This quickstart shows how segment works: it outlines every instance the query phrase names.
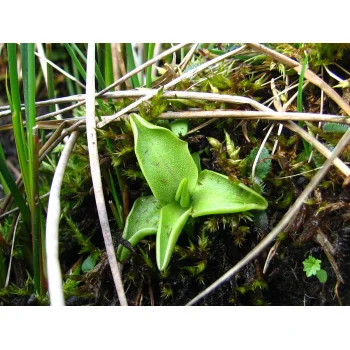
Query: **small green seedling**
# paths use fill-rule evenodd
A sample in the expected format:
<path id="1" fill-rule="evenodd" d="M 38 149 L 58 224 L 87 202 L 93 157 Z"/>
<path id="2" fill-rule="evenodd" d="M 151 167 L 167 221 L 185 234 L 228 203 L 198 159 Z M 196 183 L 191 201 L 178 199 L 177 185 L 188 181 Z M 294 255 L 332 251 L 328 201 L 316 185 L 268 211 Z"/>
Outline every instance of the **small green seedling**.
<path id="1" fill-rule="evenodd" d="M 319 260 L 311 256 L 309 256 L 307 260 L 306 258 L 303 262 L 304 267 L 303 271 L 305 271 L 307 277 L 314 275 L 318 278 L 321 283 L 325 283 L 327 280 L 327 273 L 325 270 L 321 269 L 321 260 Z"/>
<path id="2" fill-rule="evenodd" d="M 180 140 L 171 130 L 151 124 L 137 114 L 131 114 L 130 120 L 134 136 L 136 156 L 143 174 L 154 196 L 142 197 L 137 199 L 127 218 L 122 238 L 128 240 L 133 247 L 144 237 L 151 234 L 156 234 L 156 256 L 158 269 L 163 272 L 167 267 L 180 234 L 190 216 L 195 217 L 214 214 L 226 214 L 254 210 L 265 210 L 268 204 L 266 200 L 260 195 L 248 187 L 239 182 L 232 183 L 226 176 L 212 171 L 206 170 L 201 171 L 189 151 L 187 142 Z M 123 261 L 130 253 L 128 249 L 119 245 L 117 254 L 119 261 Z"/>

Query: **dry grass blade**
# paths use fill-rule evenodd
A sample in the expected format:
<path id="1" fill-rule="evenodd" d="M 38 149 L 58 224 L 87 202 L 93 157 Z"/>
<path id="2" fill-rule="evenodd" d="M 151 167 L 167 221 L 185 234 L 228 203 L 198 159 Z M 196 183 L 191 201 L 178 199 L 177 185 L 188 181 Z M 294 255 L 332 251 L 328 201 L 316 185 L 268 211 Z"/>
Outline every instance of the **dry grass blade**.
<path id="1" fill-rule="evenodd" d="M 192 58 L 196 50 L 199 45 L 199 43 L 196 44 L 195 43 L 186 55 L 183 60 L 179 65 L 179 68 L 183 71 L 185 70 L 188 64 Z"/>
<path id="2" fill-rule="evenodd" d="M 268 235 L 253 249 L 240 261 L 233 267 L 216 281 L 185 305 L 193 305 L 195 304 L 207 295 L 212 292 L 223 283 L 231 277 L 268 247 L 279 234 L 288 224 L 300 209 L 304 202 L 313 190 L 321 181 L 327 173 L 332 164 L 334 159 L 341 154 L 344 148 L 346 147 L 350 140 L 350 129 L 348 129 L 339 142 L 330 156 L 326 161 L 323 166 L 312 179 L 282 219 Z"/>
<path id="3" fill-rule="evenodd" d="M 251 178 L 253 182 L 255 178 L 255 173 L 256 169 L 260 156 L 269 137 L 275 125 L 274 123 L 273 123 L 268 130 L 260 146 L 253 163 L 252 167 Z"/>
<path id="4" fill-rule="evenodd" d="M 159 119 L 186 119 L 191 118 L 191 119 L 214 118 L 231 118 L 255 120 L 259 119 L 279 121 L 311 121 L 334 122 L 346 124 L 350 124 L 350 120 L 346 117 L 334 115 L 321 115 L 317 113 L 309 113 L 287 112 L 275 112 L 273 111 L 269 112 L 251 111 L 229 110 L 202 111 L 167 112 L 162 113 L 159 117 Z"/>
<path id="5" fill-rule="evenodd" d="M 314 137 L 302 128 L 293 122 L 289 121 L 283 124 L 289 129 L 297 133 L 302 137 L 314 147 L 324 156 L 328 158 L 331 156 L 332 152 L 325 146 Z M 342 161 L 338 158 L 334 158 L 334 164 L 346 177 L 350 176 L 350 170 L 348 166 Z"/>
<path id="6" fill-rule="evenodd" d="M 15 219 L 15 224 L 13 232 L 12 244 L 11 249 L 10 257 L 6 279 L 4 288 L 7 288 L 10 280 L 10 275 L 12 263 L 13 253 L 15 242 L 17 227 L 21 217 L 20 213 L 17 217 L 16 221 Z"/>
<path id="7" fill-rule="evenodd" d="M 112 239 L 110 229 L 108 217 L 106 209 L 101 178 L 101 174 L 97 144 L 95 113 L 95 44 L 88 44 L 87 69 L 87 88 L 86 93 L 87 97 L 86 102 L 86 124 L 91 173 L 95 197 L 100 223 L 104 239 L 108 259 L 120 303 L 123 306 L 127 306 L 127 301 L 123 286 L 120 272 L 116 258 Z"/>
<path id="8" fill-rule="evenodd" d="M 308 80 L 321 89 L 341 108 L 350 116 L 350 107 L 340 96 L 337 92 L 326 83 L 314 73 L 311 70 L 307 69 L 305 71 L 304 78 Z M 303 66 L 299 63 L 286 56 L 266 47 L 262 45 L 254 43 L 249 43 L 248 46 L 258 52 L 260 52 L 275 59 L 280 62 L 292 68 L 300 74 Z"/>
<path id="9" fill-rule="evenodd" d="M 162 88 L 156 90 L 152 90 L 149 95 L 147 95 L 131 104 L 120 111 L 114 115 L 104 119 L 102 122 L 98 123 L 98 127 L 101 128 L 114 120 L 115 120 L 132 109 L 136 107 L 140 104 L 150 99 L 158 93 L 162 89 L 167 90 L 182 81 L 197 74 L 207 68 L 225 59 L 235 55 L 245 50 L 246 49 L 245 45 L 239 48 L 209 61 L 201 65 L 182 75 L 168 83 Z"/>
<path id="10" fill-rule="evenodd" d="M 54 68 L 65 76 L 78 84 L 83 88 L 85 89 L 85 85 L 83 84 L 79 81 L 73 76 L 68 73 L 42 55 L 37 52 L 35 52 L 35 55 L 41 60 L 49 64 Z"/>
<path id="11" fill-rule="evenodd" d="M 186 43 L 184 44 L 180 44 L 173 47 L 167 50 L 140 66 L 130 72 L 126 74 L 121 78 L 115 82 L 99 92 L 95 94 L 95 98 L 101 97 L 103 95 L 111 89 L 127 81 L 132 77 L 142 71 L 146 68 L 164 57 L 168 56 L 170 54 L 179 50 L 184 47 L 190 44 Z M 84 99 L 83 101 L 55 112 L 50 113 L 42 116 L 40 120 L 47 119 L 66 112 L 76 108 L 86 103 Z"/>
<path id="12" fill-rule="evenodd" d="M 48 284 L 50 297 L 51 306 L 65 306 L 62 285 L 62 280 L 59 259 L 59 224 L 61 212 L 60 199 L 60 194 L 62 182 L 66 168 L 72 149 L 73 149 L 79 134 L 77 131 L 73 132 L 64 148 L 55 172 L 51 187 L 48 208 L 46 226 L 46 241 L 47 263 Z"/>

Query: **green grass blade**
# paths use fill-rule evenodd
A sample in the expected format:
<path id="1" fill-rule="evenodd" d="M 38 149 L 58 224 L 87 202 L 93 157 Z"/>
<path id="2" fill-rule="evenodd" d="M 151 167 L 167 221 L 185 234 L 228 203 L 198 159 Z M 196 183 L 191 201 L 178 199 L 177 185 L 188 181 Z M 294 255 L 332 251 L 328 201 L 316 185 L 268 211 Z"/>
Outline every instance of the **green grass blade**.
<path id="1" fill-rule="evenodd" d="M 104 89 L 107 85 L 106 86 L 105 80 L 101 72 L 104 71 L 105 62 L 104 64 L 105 57 L 105 53 L 104 48 L 102 44 L 98 44 L 97 48 L 98 56 L 98 60 L 95 64 L 95 75 L 97 79 L 98 83 L 99 90 L 100 90 Z"/>
<path id="2" fill-rule="evenodd" d="M 20 92 L 18 80 L 17 63 L 17 49 L 16 44 L 9 43 L 7 46 L 8 50 L 8 59 L 9 71 L 10 85 L 11 95 L 9 92 L 7 86 L 6 86 L 9 103 L 11 110 L 13 114 L 12 118 L 15 141 L 21 172 L 23 177 L 24 185 L 27 194 L 30 188 L 29 177 L 29 170 L 27 162 L 28 158 L 28 154 L 26 144 L 26 140 L 22 120 L 21 107 L 20 96 Z"/>
<path id="3" fill-rule="evenodd" d="M 152 79 L 151 75 L 152 71 L 152 66 L 148 66 L 146 70 L 146 88 L 151 88 Z M 153 43 L 149 43 L 148 48 L 148 52 L 147 59 L 150 60 L 152 59 L 154 54 L 154 50 L 155 44 Z"/>
<path id="4" fill-rule="evenodd" d="M 105 74 L 104 74 L 106 86 L 107 86 L 111 85 L 114 81 L 113 63 L 112 58 L 112 54 L 111 45 L 112 44 L 108 43 L 106 44 L 105 45 L 105 59 L 104 70 Z"/>
<path id="5" fill-rule="evenodd" d="M 303 91 L 302 89 L 304 81 L 304 77 L 308 61 L 308 55 L 306 55 L 304 59 L 301 72 L 299 78 L 298 88 L 297 101 L 297 106 L 298 112 L 303 112 L 302 103 Z"/>
<path id="6" fill-rule="evenodd" d="M 28 147 L 30 183 L 30 191 L 27 195 L 29 199 L 29 206 L 30 204 L 33 244 L 34 282 L 36 293 L 41 295 L 44 292 L 42 284 L 42 269 L 43 263 L 41 257 L 41 234 L 40 217 L 41 213 L 38 200 L 39 178 L 38 170 L 39 168 L 39 145 L 38 128 L 36 127 L 35 88 L 35 82 L 36 78 L 35 65 L 34 44 L 31 43 L 27 44 L 21 44 L 21 53 L 24 89 L 24 95 L 26 114 L 26 120 Z"/>
<path id="7" fill-rule="evenodd" d="M 23 77 L 24 95 L 26 115 L 26 126 L 27 134 L 28 150 L 29 168 L 33 167 L 33 143 L 32 130 L 36 124 L 35 117 L 36 119 L 35 96 L 35 76 L 35 65 L 34 44 L 21 44 L 21 53 Z M 33 169 L 30 169 L 31 176 L 33 172 Z"/>
<path id="8" fill-rule="evenodd" d="M 39 145 L 38 128 L 34 127 L 32 130 L 33 149 L 32 152 L 33 157 L 32 182 L 33 185 L 32 190 L 31 211 L 32 217 L 32 225 L 33 247 L 34 278 L 34 283 L 35 289 L 37 294 L 43 295 L 44 291 L 42 276 L 43 267 L 44 263 L 42 260 L 41 237 L 41 216 L 40 201 L 38 200 L 39 196 L 38 192 L 39 188 L 39 151 L 40 147 Z"/>
<path id="9" fill-rule="evenodd" d="M 299 78 L 298 88 L 297 101 L 297 109 L 299 113 L 303 112 L 302 102 L 303 94 L 303 89 L 304 77 L 308 61 L 308 55 L 306 55 L 304 59 L 301 72 Z M 308 157 L 310 155 L 312 151 L 312 146 L 303 139 L 302 141 L 304 146 L 304 149 Z M 304 126 L 304 122 L 299 122 L 299 124 L 302 128 Z"/>
<path id="10" fill-rule="evenodd" d="M 129 72 L 135 69 L 136 68 L 135 63 L 134 57 L 132 49 L 131 43 L 125 43 L 126 52 L 127 68 L 127 72 Z M 131 79 L 131 81 L 134 89 L 140 87 L 140 83 L 137 75 L 134 75 Z"/>
<path id="11" fill-rule="evenodd" d="M 122 205 L 121 207 L 120 201 L 117 194 L 116 188 L 113 177 L 111 171 L 108 171 L 109 175 L 110 182 L 112 195 L 115 203 L 118 216 L 116 218 L 117 224 L 119 229 L 122 229 L 124 225 L 123 218 Z M 117 167 L 116 170 L 117 171 L 118 171 Z"/>
<path id="12" fill-rule="evenodd" d="M 95 73 L 98 83 L 100 91 L 101 90 L 106 87 L 105 81 L 101 72 L 100 66 L 99 66 L 101 63 L 100 59 L 98 59 L 98 64 L 96 61 L 95 66 Z M 85 55 L 84 54 L 78 47 L 76 44 L 72 43 L 71 46 L 78 54 L 82 59 L 85 64 L 86 64 L 87 60 Z M 100 46 L 103 44 L 97 44 L 98 51 L 99 57 L 103 56 L 104 55 L 104 51 L 100 49 Z M 103 64 L 103 58 L 102 60 L 102 66 Z"/>
<path id="13" fill-rule="evenodd" d="M 71 44 L 72 50 L 73 48 L 76 52 L 78 54 L 85 64 L 86 64 L 87 61 L 86 56 L 85 54 L 84 56 L 84 54 L 75 43 L 71 43 L 70 46 Z"/>
<path id="14" fill-rule="evenodd" d="M 77 94 L 82 94 L 83 92 L 83 90 L 81 86 L 76 81 L 74 85 L 73 86 L 73 82 L 68 78 L 66 78 L 66 82 L 69 93 L 71 91 L 68 89 L 72 88 Z M 80 79 L 80 75 L 78 70 L 75 64 L 73 62 L 72 66 L 73 72 L 73 76 L 77 79 L 79 80 Z M 69 67 L 67 62 L 64 62 L 64 66 L 66 71 L 68 72 L 69 71 Z M 70 94 L 73 94 L 74 96 L 75 92 L 74 92 Z M 74 88 L 75 85 L 75 90 Z"/>
<path id="15" fill-rule="evenodd" d="M 73 63 L 76 67 L 83 78 L 86 82 L 86 73 L 85 69 L 84 69 L 75 53 L 71 47 L 70 44 L 66 43 L 65 42 L 64 46 L 68 52 L 72 59 Z"/>

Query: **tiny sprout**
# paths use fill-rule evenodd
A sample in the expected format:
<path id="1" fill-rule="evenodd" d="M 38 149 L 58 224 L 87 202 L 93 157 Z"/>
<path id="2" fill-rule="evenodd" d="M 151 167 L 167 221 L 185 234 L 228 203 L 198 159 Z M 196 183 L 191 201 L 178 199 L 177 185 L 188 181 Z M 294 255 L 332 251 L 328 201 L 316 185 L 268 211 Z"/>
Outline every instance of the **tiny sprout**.
<path id="1" fill-rule="evenodd" d="M 207 139 L 209 143 L 215 152 L 220 153 L 222 148 L 222 144 L 215 138 L 211 137 L 207 137 Z"/>
<path id="2" fill-rule="evenodd" d="M 204 237 L 199 237 L 198 242 L 199 250 L 202 252 L 207 252 L 209 248 L 210 241 L 209 240 L 206 236 L 202 236 Z"/>
<path id="3" fill-rule="evenodd" d="M 162 286 L 161 289 L 161 298 L 165 299 L 169 299 L 169 298 L 173 297 L 173 291 L 170 287 Z"/>
<path id="4" fill-rule="evenodd" d="M 321 283 L 325 283 L 327 280 L 327 273 L 325 270 L 321 269 L 321 260 L 315 258 L 311 256 L 309 256 L 307 260 L 306 258 L 303 262 L 304 267 L 303 271 L 305 272 L 307 277 L 314 275 L 318 278 Z"/>

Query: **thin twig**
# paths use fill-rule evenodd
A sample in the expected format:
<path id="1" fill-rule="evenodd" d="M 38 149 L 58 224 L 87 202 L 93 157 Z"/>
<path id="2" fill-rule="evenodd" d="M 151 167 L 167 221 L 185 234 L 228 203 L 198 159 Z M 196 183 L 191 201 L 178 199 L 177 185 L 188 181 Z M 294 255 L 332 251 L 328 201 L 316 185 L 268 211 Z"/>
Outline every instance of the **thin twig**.
<path id="1" fill-rule="evenodd" d="M 50 297 L 51 306 L 64 306 L 64 298 L 62 286 L 62 280 L 59 259 L 59 224 L 61 212 L 60 197 L 60 192 L 63 179 L 68 161 L 73 148 L 79 135 L 79 131 L 75 131 L 71 135 L 63 150 L 55 172 L 51 187 L 47 213 L 46 228 L 46 241 L 47 263 L 48 284 Z"/>
<path id="2" fill-rule="evenodd" d="M 275 255 L 280 244 L 281 244 L 281 240 L 277 240 L 270 250 L 266 259 L 263 270 L 263 274 L 266 274 L 266 272 L 272 259 Z"/>
<path id="3" fill-rule="evenodd" d="M 150 99 L 158 93 L 162 88 L 165 91 L 182 81 L 197 74 L 201 71 L 223 60 L 239 53 L 245 49 L 245 46 L 242 47 L 227 53 L 214 59 L 202 64 L 186 73 L 183 74 L 177 78 L 168 83 L 162 87 L 154 91 L 154 90 L 149 94 L 138 100 L 132 103 L 117 113 L 109 117 L 97 124 L 100 129 L 112 121 L 117 119 L 121 116 L 140 104 Z"/>
<path id="4" fill-rule="evenodd" d="M 321 154 L 327 158 L 331 156 L 332 152 L 315 138 L 303 129 L 293 122 L 289 121 L 283 124 L 289 129 L 297 133 L 302 137 L 308 142 L 312 144 L 312 146 L 318 150 Z M 334 161 L 334 166 L 338 168 L 346 177 L 350 175 L 350 170 L 348 166 L 342 161 L 341 162 L 340 158 L 336 158 Z"/>
<path id="5" fill-rule="evenodd" d="M 304 202 L 313 190 L 321 181 L 328 172 L 334 159 L 341 154 L 344 148 L 346 147 L 350 140 L 350 128 L 349 128 L 338 143 L 331 155 L 326 161 L 323 166 L 312 179 L 288 211 L 281 220 L 269 234 L 253 249 L 241 260 L 233 267 L 216 281 L 185 305 L 194 305 L 204 297 L 213 291 L 237 272 L 257 256 L 270 245 L 283 229 L 287 226 L 290 221 L 297 213 Z"/>
<path id="6" fill-rule="evenodd" d="M 16 232 L 18 224 L 20 221 L 21 215 L 20 212 L 16 219 L 16 222 L 14 228 L 12 242 L 10 257 L 10 259 L 7 274 L 4 288 L 7 288 L 9 283 L 10 278 L 10 274 L 12 263 L 13 253 L 15 241 L 16 236 Z"/>
<path id="7" fill-rule="evenodd" d="M 281 102 L 279 93 L 274 82 L 274 79 L 271 79 L 271 89 L 273 93 L 273 103 L 277 111 L 279 112 L 283 111 L 283 108 Z M 273 148 L 271 152 L 271 156 L 274 155 L 278 145 L 278 139 L 276 139 L 274 143 L 274 144 Z M 284 124 L 279 124 L 279 126 L 277 134 L 278 136 L 282 133 L 283 125 Z"/>
<path id="8" fill-rule="evenodd" d="M 259 120 L 259 119 L 275 121 L 299 121 L 322 122 L 328 122 L 339 123 L 349 125 L 350 123 L 350 119 L 345 116 L 331 115 L 327 114 L 311 113 L 287 112 L 275 112 L 271 110 L 270 112 L 252 111 L 231 110 L 227 109 L 223 110 L 219 110 L 208 111 L 194 110 L 178 112 L 164 112 L 157 117 L 160 119 L 184 119 L 229 118 L 253 120 Z M 40 129 L 53 129 L 62 128 L 62 123 L 64 122 L 68 125 L 78 122 L 85 123 L 85 119 L 81 117 L 67 118 L 61 121 L 60 120 L 38 121 L 37 124 Z M 0 127 L 0 130 L 11 129 L 13 125 L 10 124 Z M 101 119 L 109 118 L 111 116 L 101 116 Z"/>
<path id="9" fill-rule="evenodd" d="M 255 174 L 255 172 L 257 164 L 259 160 L 261 154 L 269 136 L 271 133 L 275 125 L 276 124 L 272 123 L 262 142 L 256 155 L 252 166 L 251 178 L 254 184 Z"/>
<path id="10" fill-rule="evenodd" d="M 87 97 L 86 102 L 86 122 L 87 136 L 91 173 L 95 197 L 99 219 L 103 235 L 108 259 L 119 300 L 122 306 L 127 306 L 127 302 L 117 261 L 111 235 L 108 217 L 104 198 L 101 178 L 101 174 L 97 144 L 95 113 L 95 44 L 88 44 L 87 69 L 87 88 L 86 93 Z"/>
<path id="11" fill-rule="evenodd" d="M 119 79 L 120 77 L 120 71 L 118 66 L 117 45 L 119 45 L 115 43 L 111 43 L 111 51 L 112 57 L 113 73 L 114 79 L 115 81 Z M 115 88 L 117 89 L 115 90 L 120 90 L 120 86 L 119 86 Z"/>
<path id="12" fill-rule="evenodd" d="M 158 118 L 161 119 L 183 119 L 222 118 L 227 118 L 248 119 L 255 120 L 259 119 L 279 121 L 308 121 L 315 122 L 319 121 L 326 122 L 335 122 L 349 125 L 350 121 L 348 117 L 333 115 L 321 115 L 317 113 L 280 112 L 275 112 L 271 110 L 271 112 L 250 111 L 230 110 L 224 110 L 202 111 L 165 112 L 160 114 Z"/>
<path id="13" fill-rule="evenodd" d="M 44 61 L 49 64 L 54 68 L 65 76 L 78 84 L 83 88 L 85 89 L 85 85 L 83 84 L 73 76 L 68 73 L 42 55 L 37 52 L 35 52 L 35 55 L 40 58 L 39 59 Z"/>
<path id="14" fill-rule="evenodd" d="M 192 58 L 196 50 L 199 45 L 199 43 L 195 43 L 197 44 L 194 44 L 186 55 L 183 60 L 179 65 L 180 70 L 183 71 L 185 70 L 188 64 Z"/>
<path id="15" fill-rule="evenodd" d="M 95 99 L 103 95 L 111 89 L 121 84 L 126 81 L 130 78 L 162 58 L 177 51 L 183 47 L 184 47 L 190 44 L 186 43 L 184 44 L 180 44 L 173 47 L 167 50 L 150 60 L 126 74 L 118 80 L 99 92 L 95 94 Z M 84 104 L 85 104 L 85 100 L 78 103 L 60 110 L 55 112 L 50 113 L 40 118 L 44 118 L 48 119 L 61 113 L 61 114 L 76 108 Z"/>
<path id="16" fill-rule="evenodd" d="M 321 89 L 341 108 L 346 112 L 346 114 L 350 116 L 350 107 L 341 97 L 337 92 L 326 83 L 314 73 L 311 70 L 307 69 L 305 71 L 304 78 L 308 80 Z M 302 69 L 302 65 L 296 61 L 286 56 L 264 46 L 259 44 L 253 43 L 246 44 L 256 51 L 260 52 L 275 59 L 292 68 L 300 74 Z"/>
<path id="17" fill-rule="evenodd" d="M 5 217 L 18 211 L 20 209 L 17 207 L 14 208 L 0 215 L 0 219 L 4 218 Z M 40 198 L 40 200 L 45 198 L 49 196 L 50 192 L 48 192 L 38 198 Z"/>

